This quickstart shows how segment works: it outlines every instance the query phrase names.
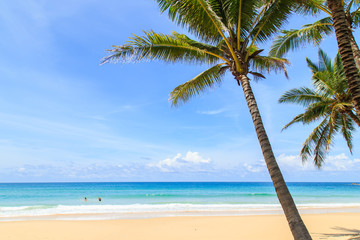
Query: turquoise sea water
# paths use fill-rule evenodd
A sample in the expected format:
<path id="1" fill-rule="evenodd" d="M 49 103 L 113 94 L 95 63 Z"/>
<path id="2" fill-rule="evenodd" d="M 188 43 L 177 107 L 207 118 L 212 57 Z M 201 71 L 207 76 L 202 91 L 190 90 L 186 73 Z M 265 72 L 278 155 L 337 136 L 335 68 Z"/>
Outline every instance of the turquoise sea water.
<path id="1" fill-rule="evenodd" d="M 19 218 L 32 218 L 57 215 L 57 216 L 73 214 L 91 219 L 95 217 L 105 219 L 139 217 L 170 216 L 185 215 L 231 215 L 279 213 L 281 210 L 272 183 L 246 183 L 242 182 L 230 183 L 199 183 L 182 182 L 180 183 L 0 183 L 0 219 Z M 352 211 L 360 208 L 360 186 L 349 183 L 288 183 L 289 188 L 300 210 L 324 210 L 328 211 L 346 209 Z M 102 201 L 97 201 L 100 196 Z M 86 196 L 87 202 L 83 201 Z"/>

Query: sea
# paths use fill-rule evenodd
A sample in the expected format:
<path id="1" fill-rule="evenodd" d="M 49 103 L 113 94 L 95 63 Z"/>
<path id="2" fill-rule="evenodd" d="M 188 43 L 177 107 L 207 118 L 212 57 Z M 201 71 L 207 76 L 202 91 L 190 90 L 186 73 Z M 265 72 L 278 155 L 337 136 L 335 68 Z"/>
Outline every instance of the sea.
<path id="1" fill-rule="evenodd" d="M 282 211 L 272 184 L 267 182 L 122 182 L 86 183 L 0 183 L 0 221 L 49 219 L 72 220 L 126 219 L 183 216 L 216 216 L 281 214 Z M 360 185 L 349 183 L 297 183 L 288 183 L 289 189 L 301 213 L 354 212 L 360 212 Z"/>

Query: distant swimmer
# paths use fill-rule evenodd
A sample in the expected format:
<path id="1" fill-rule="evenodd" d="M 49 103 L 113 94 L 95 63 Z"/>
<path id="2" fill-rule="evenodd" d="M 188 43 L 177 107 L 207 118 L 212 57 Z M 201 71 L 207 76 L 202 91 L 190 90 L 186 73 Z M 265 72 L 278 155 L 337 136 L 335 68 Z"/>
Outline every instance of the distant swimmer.
<path id="1" fill-rule="evenodd" d="M 101 202 L 101 197 L 98 198 L 99 202 Z"/>
<path id="2" fill-rule="evenodd" d="M 85 203 L 87 200 L 86 196 L 84 199 Z"/>

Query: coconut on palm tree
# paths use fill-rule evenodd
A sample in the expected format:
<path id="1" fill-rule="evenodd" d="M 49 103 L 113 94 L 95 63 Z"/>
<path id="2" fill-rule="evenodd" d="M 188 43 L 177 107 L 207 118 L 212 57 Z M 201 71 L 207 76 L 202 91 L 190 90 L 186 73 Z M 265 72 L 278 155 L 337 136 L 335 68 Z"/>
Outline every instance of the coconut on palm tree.
<path id="1" fill-rule="evenodd" d="M 177 87 L 171 92 L 170 101 L 176 106 L 220 83 L 224 80 L 224 72 L 229 71 L 234 77 L 235 83 L 242 87 L 264 157 L 278 197 L 290 226 L 295 240 L 312 239 L 300 216 L 284 180 L 276 161 L 260 115 L 250 83 L 249 77 L 258 78 L 265 78 L 263 74 L 267 72 L 284 70 L 288 61 L 282 58 L 261 56 L 262 49 L 259 49 L 256 45 L 269 39 L 283 24 L 291 12 L 293 0 L 273 0 L 267 1 L 247 0 L 157 0 L 161 10 L 167 11 L 171 20 L 184 27 L 191 33 L 195 35 L 200 41 L 195 40 L 183 34 L 176 33 L 168 34 L 159 34 L 152 31 L 144 32 L 143 36 L 134 36 L 124 45 L 116 46 L 110 51 L 110 55 L 102 61 L 104 62 L 123 60 L 127 61 L 160 60 L 173 63 L 182 62 L 207 64 L 211 67 L 192 79 Z"/>
<path id="2" fill-rule="evenodd" d="M 360 127 L 360 118 L 353 112 L 355 111 L 350 92 L 349 91 L 340 55 L 338 53 L 333 62 L 322 50 L 319 50 L 318 58 L 318 64 L 307 59 L 307 63 L 312 72 L 312 81 L 313 89 L 305 87 L 292 89 L 284 93 L 279 100 L 280 103 L 292 103 L 301 105 L 306 107 L 305 111 L 297 116 L 284 127 L 284 130 L 295 123 L 301 123 L 305 125 L 316 122 L 320 122 L 310 134 L 303 144 L 300 154 L 303 161 L 307 161 L 309 157 L 313 157 L 314 163 L 317 167 L 321 167 L 333 141 L 336 134 L 341 133 L 345 140 L 351 153 L 352 151 L 352 132 L 355 130 L 354 123 Z"/>

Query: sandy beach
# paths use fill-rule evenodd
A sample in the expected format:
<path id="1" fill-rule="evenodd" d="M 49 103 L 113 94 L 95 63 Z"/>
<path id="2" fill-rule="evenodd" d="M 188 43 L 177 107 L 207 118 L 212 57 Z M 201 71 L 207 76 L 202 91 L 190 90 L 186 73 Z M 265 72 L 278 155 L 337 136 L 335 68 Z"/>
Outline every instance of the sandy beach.
<path id="1" fill-rule="evenodd" d="M 112 240 L 141 240 L 145 239 L 152 240 L 181 240 L 185 239 L 208 240 L 217 240 L 221 239 L 232 240 L 282 240 L 293 239 L 287 224 L 284 215 L 264 215 L 262 216 L 228 216 L 220 217 L 216 216 L 196 217 L 174 217 L 166 218 L 115 220 L 86 220 L 78 221 L 44 220 L 0 222 L 0 239 L 5 240 L 83 240 L 97 240 L 101 239 Z M 351 239 L 360 239 L 360 213 L 329 213 L 327 214 L 304 214 L 303 218 L 314 240 L 315 239 L 336 239 L 340 240 Z"/>

